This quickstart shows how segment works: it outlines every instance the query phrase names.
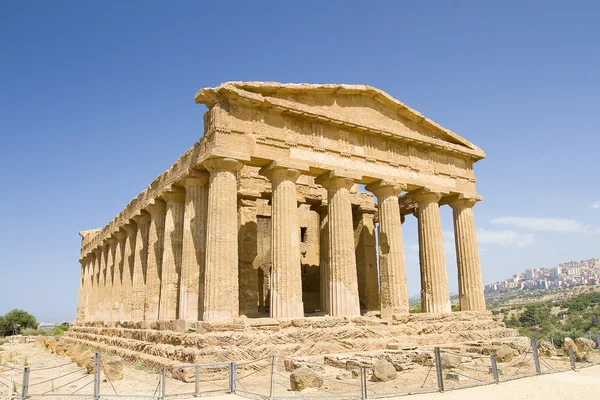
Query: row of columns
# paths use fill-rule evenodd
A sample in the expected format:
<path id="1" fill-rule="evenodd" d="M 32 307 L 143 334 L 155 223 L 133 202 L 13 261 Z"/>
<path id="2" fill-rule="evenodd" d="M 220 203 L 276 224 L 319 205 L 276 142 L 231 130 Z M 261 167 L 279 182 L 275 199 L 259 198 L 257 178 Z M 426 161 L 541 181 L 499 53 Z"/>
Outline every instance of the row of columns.
<path id="1" fill-rule="evenodd" d="M 175 187 L 134 216 L 132 220 L 83 261 L 79 306 L 81 320 L 187 320 L 228 320 L 239 316 L 238 252 L 237 173 L 244 165 L 235 159 L 213 158 L 203 163 L 209 173 L 188 177 L 181 183 L 183 187 Z M 298 318 L 304 315 L 303 311 L 296 181 L 301 174 L 298 170 L 272 165 L 261 169 L 261 174 L 269 178 L 272 185 L 271 283 L 270 312 L 273 318 Z M 317 182 L 328 190 L 325 248 L 329 257 L 321 257 L 322 297 L 326 312 L 333 316 L 359 316 L 360 309 L 350 190 L 354 183 L 352 179 L 329 173 L 318 178 Z M 402 233 L 402 220 L 397 197 L 406 186 L 380 181 L 366 187 L 378 197 L 379 217 L 379 260 L 381 317 L 388 318 L 395 314 L 408 313 L 408 295 Z M 440 193 L 422 190 L 412 196 L 419 206 L 417 211 L 421 270 L 421 295 L 424 312 L 451 312 L 439 209 Z M 472 207 L 476 202 L 470 199 L 460 199 L 450 203 L 453 210 L 461 310 L 485 310 Z"/>

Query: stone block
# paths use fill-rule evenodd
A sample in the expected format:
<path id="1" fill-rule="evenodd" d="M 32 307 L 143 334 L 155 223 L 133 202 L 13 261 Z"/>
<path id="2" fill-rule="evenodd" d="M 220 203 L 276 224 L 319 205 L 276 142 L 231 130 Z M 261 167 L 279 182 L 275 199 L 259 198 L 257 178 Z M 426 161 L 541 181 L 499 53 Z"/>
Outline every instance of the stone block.
<path id="1" fill-rule="evenodd" d="M 396 369 L 392 363 L 384 359 L 378 359 L 373 365 L 373 372 L 371 380 L 375 382 L 386 382 L 391 381 L 396 379 L 397 373 Z"/>
<path id="2" fill-rule="evenodd" d="M 307 367 L 301 367 L 290 374 L 290 386 L 293 391 L 300 391 L 305 390 L 311 388 L 320 388 L 323 384 L 323 378 L 315 371 Z"/>
<path id="3" fill-rule="evenodd" d="M 461 382 L 465 381 L 466 379 L 465 377 L 459 374 L 451 372 L 447 372 L 445 375 L 445 379 L 450 381 Z"/>

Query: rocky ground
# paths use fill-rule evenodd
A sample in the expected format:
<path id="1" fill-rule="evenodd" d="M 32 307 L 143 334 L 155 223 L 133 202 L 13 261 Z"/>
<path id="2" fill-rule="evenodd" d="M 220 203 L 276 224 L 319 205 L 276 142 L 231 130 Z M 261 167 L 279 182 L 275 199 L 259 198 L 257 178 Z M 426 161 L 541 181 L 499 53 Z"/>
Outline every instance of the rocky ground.
<path id="1" fill-rule="evenodd" d="M 301 397 L 322 396 L 335 394 L 360 395 L 361 369 L 366 376 L 368 396 L 437 391 L 437 383 L 433 349 L 425 347 L 406 347 L 396 344 L 382 350 L 300 358 L 269 357 L 237 365 L 237 390 L 267 397 L 271 393 L 276 397 L 293 396 L 296 390 L 302 390 Z M 6 382 L 8 369 L 13 366 L 16 382 L 14 387 L 20 394 L 23 368 L 27 365 L 31 370 L 29 394 L 37 395 L 44 393 L 56 394 L 92 393 L 94 354 L 91 349 L 45 338 L 41 340 L 22 338 L 2 345 L 0 353 L 0 382 Z M 509 381 L 521 376 L 535 374 L 535 367 L 528 341 L 523 338 L 512 338 L 511 341 L 494 342 L 484 341 L 442 346 L 441 351 L 445 389 L 460 388 L 493 382 L 490 354 L 496 355 L 501 381 Z M 155 368 L 141 364 L 130 364 L 112 356 L 102 355 L 101 394 L 115 394 L 153 395 L 159 388 L 159 375 Z M 196 389 L 196 370 L 191 364 L 167 367 L 166 374 L 167 395 L 192 395 Z M 228 364 L 223 363 L 199 368 L 199 390 L 203 395 L 223 393 L 228 389 Z M 546 373 L 570 369 L 567 349 L 555 349 L 547 343 L 541 343 L 540 350 L 542 372 Z M 584 339 L 566 342 L 574 347 L 578 368 L 600 362 L 600 351 L 594 349 L 595 344 Z M 6 387 L 0 384 L 0 394 L 6 393 Z M 501 382 L 501 387 L 512 383 Z"/>

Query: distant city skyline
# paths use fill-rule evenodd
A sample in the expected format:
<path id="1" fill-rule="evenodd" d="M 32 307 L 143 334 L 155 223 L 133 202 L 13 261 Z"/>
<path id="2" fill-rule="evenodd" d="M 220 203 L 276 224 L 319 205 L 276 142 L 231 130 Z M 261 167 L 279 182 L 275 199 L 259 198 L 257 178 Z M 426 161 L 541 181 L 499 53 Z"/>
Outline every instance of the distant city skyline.
<path id="1" fill-rule="evenodd" d="M 546 289 L 577 286 L 584 285 L 595 285 L 600 284 L 600 258 L 594 258 L 587 260 L 565 262 L 553 267 L 528 268 L 523 273 L 515 274 L 510 278 L 484 285 L 485 291 L 490 292 L 514 289 Z"/>

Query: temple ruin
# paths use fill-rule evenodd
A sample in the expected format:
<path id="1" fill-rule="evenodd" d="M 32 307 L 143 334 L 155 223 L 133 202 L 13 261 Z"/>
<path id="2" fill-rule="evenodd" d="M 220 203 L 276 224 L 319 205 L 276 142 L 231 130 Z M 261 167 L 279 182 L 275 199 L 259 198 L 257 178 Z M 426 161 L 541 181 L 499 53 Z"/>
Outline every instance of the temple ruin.
<path id="1" fill-rule="evenodd" d="M 284 333 L 291 326 L 304 329 L 329 328 L 356 330 L 366 326 L 384 327 L 389 340 L 372 340 L 374 346 L 384 347 L 393 341 L 415 342 L 420 334 L 448 332 L 442 340 L 489 339 L 516 335 L 491 319 L 485 304 L 472 206 L 482 198 L 477 194 L 473 164 L 485 156 L 483 151 L 465 139 L 431 121 L 380 90 L 362 85 L 283 84 L 266 82 L 227 82 L 217 87 L 201 89 L 195 96 L 196 103 L 207 105 L 203 137 L 102 229 L 82 232 L 80 281 L 76 325 L 69 335 L 70 340 L 134 351 L 131 340 L 168 343 L 190 353 L 143 350 L 152 355 L 192 361 L 208 355 L 204 335 L 220 332 L 243 332 L 276 331 L 285 343 L 299 343 L 305 340 Z M 401 223 L 414 215 L 418 221 L 422 314 L 410 314 Z M 447 205 L 453 210 L 461 312 L 451 312 L 439 207 Z M 433 321 L 455 325 L 426 333 L 415 328 Z M 187 333 L 198 341 L 189 346 L 175 338 Z M 141 338 L 138 332 L 161 337 Z M 313 342 L 333 340 L 324 336 Z"/>

